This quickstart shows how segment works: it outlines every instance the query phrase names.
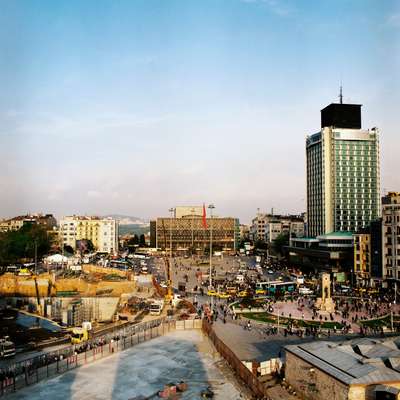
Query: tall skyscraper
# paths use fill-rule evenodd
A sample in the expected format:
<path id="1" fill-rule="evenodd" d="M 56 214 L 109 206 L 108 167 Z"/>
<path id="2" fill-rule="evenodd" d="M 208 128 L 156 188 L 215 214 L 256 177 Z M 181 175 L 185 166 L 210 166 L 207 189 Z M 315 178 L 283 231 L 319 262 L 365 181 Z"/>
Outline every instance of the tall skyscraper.
<path id="1" fill-rule="evenodd" d="M 377 127 L 367 130 L 361 129 L 361 105 L 353 104 L 345 104 L 339 103 L 330 104 L 321 111 L 321 131 L 306 138 L 307 176 L 307 196 L 308 236 L 316 236 L 336 231 L 345 231 L 356 232 L 361 228 L 367 227 L 369 223 L 380 216 L 380 176 L 379 133 Z"/>

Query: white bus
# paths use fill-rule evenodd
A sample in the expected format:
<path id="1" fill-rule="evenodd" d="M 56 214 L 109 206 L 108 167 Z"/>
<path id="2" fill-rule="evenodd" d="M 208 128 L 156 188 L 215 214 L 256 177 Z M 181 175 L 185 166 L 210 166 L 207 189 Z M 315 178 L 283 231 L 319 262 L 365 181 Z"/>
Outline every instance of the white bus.
<path id="1" fill-rule="evenodd" d="M 291 277 L 297 285 L 303 285 L 304 283 L 304 276 L 300 274 L 293 273 L 290 275 Z"/>

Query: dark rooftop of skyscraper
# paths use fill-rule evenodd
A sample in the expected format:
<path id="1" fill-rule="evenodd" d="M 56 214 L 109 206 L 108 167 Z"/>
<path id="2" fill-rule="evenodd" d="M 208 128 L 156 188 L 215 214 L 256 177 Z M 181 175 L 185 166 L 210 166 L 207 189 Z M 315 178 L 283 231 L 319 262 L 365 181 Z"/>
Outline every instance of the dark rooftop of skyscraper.
<path id="1" fill-rule="evenodd" d="M 357 104 L 352 104 L 332 103 L 321 110 L 321 128 L 328 127 L 332 126 L 338 128 L 361 129 L 361 105 Z"/>

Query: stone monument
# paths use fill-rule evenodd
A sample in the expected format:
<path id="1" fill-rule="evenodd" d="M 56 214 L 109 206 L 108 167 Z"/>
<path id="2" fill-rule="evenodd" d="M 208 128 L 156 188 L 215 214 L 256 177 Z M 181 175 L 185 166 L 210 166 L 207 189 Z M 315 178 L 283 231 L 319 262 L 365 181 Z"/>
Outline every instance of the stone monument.
<path id="1" fill-rule="evenodd" d="M 331 290 L 330 275 L 327 273 L 323 273 L 322 276 L 322 297 L 317 298 L 315 305 L 318 310 L 328 312 L 330 313 L 335 311 L 335 304 L 331 297 Z"/>

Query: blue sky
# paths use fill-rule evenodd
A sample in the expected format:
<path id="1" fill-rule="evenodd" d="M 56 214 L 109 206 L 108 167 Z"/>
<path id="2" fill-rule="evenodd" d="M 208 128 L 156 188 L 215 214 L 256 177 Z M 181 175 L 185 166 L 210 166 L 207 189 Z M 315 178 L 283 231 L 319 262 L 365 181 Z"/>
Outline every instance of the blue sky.
<path id="1" fill-rule="evenodd" d="M 344 101 L 363 104 L 363 127 L 377 126 L 381 129 L 382 189 L 400 190 L 398 149 L 400 144 L 398 109 L 400 102 L 400 3 L 396 1 L 286 1 L 282 0 L 142 1 L 3 1 L 0 17 L 0 216 L 10 216 L 24 212 L 52 212 L 58 215 L 77 213 L 97 214 L 124 213 L 148 218 L 166 214 L 169 206 L 214 202 L 217 214 L 237 216 L 247 223 L 257 209 L 299 213 L 305 209 L 305 136 L 318 131 L 321 108 L 336 100 L 341 80 L 344 88 Z"/>

